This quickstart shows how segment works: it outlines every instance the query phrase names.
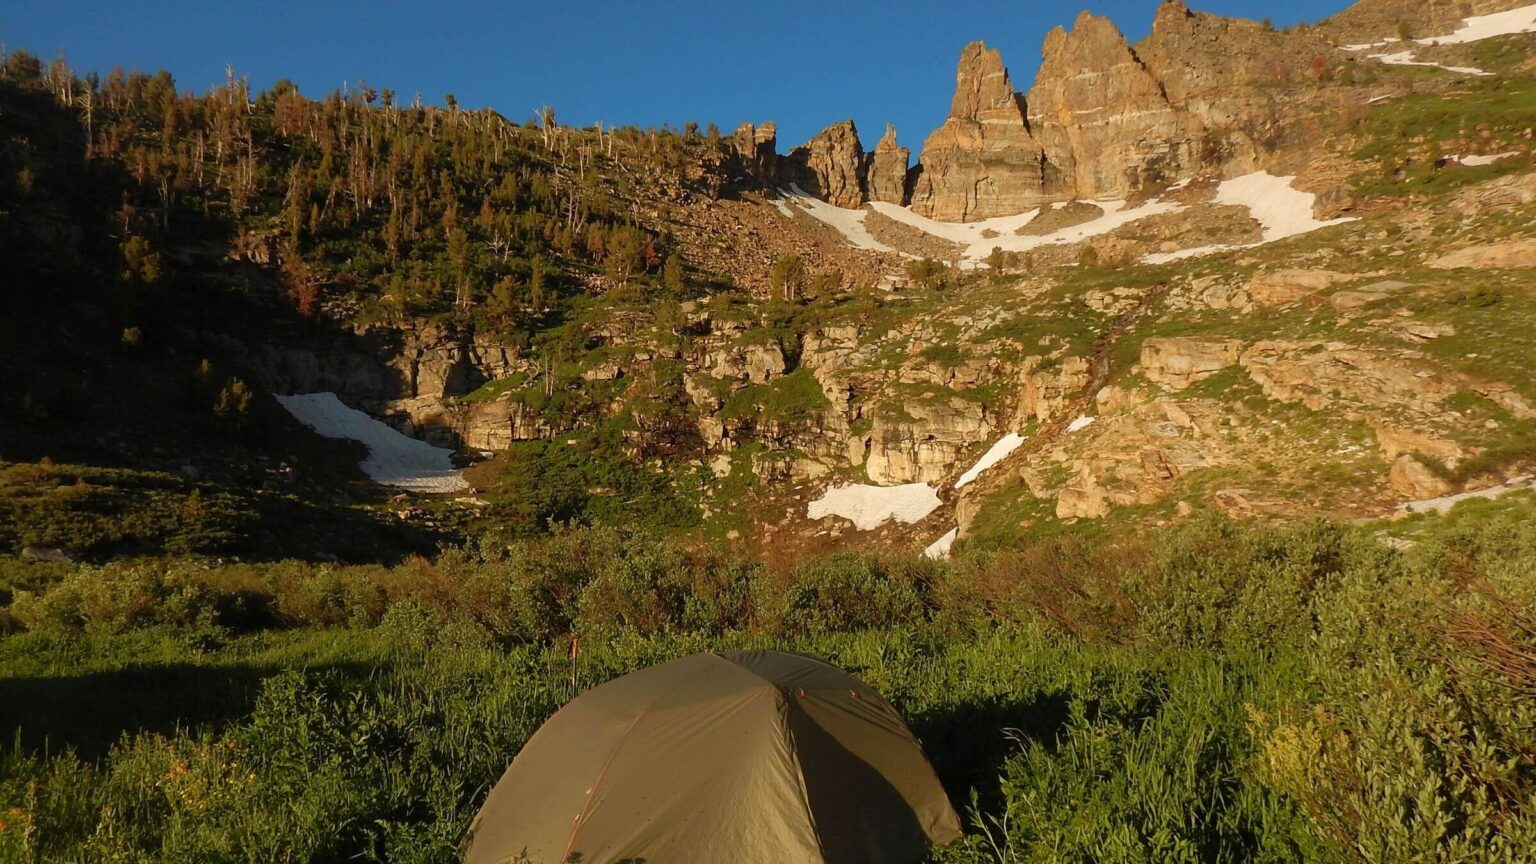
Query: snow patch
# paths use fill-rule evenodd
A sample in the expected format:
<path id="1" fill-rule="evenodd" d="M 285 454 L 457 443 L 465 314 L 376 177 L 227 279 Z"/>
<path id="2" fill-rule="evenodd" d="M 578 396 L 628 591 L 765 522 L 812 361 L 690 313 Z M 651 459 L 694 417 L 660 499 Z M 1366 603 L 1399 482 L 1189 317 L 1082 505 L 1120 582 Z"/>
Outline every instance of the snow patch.
<path id="1" fill-rule="evenodd" d="M 881 487 L 864 484 L 848 484 L 828 488 L 820 499 L 810 502 L 807 511 L 808 518 L 815 519 L 837 516 L 850 520 L 857 530 L 863 531 L 875 528 L 892 519 L 908 524 L 922 520 L 941 505 L 937 491 L 925 482 L 888 487 Z"/>
<path id="2" fill-rule="evenodd" d="M 1536 4 L 1501 12 L 1464 18 L 1459 28 L 1450 34 L 1411 40 L 1416 44 L 1428 46 L 1464 44 L 1505 35 L 1536 32 Z M 1371 59 L 1390 65 L 1434 67 L 1461 74 L 1480 76 L 1488 76 L 1494 73 L 1472 67 L 1448 66 L 1432 62 L 1416 60 L 1412 49 L 1366 55 Z M 1343 50 L 1357 52 L 1384 47 L 1402 41 L 1391 38 L 1375 42 L 1340 46 Z"/>
<path id="3" fill-rule="evenodd" d="M 1087 202 L 1103 209 L 1102 215 L 1092 220 L 1042 235 L 1022 235 L 1014 233 L 1040 215 L 1038 209 L 1019 214 L 963 223 L 945 222 L 928 218 L 903 207 L 884 202 L 875 202 L 870 205 L 876 212 L 938 238 L 962 244 L 961 265 L 972 270 L 988 257 L 994 248 L 1019 253 L 1050 245 L 1066 245 L 1111 232 L 1138 219 L 1183 210 L 1183 205 L 1154 199 L 1134 208 L 1126 209 L 1126 201 L 1120 200 Z M 1063 206 L 1086 202 L 1065 202 Z"/>
<path id="4" fill-rule="evenodd" d="M 869 206 L 878 213 L 895 221 L 908 225 L 938 238 L 968 246 L 988 239 L 988 235 L 1010 235 L 1026 225 L 1040 213 L 1038 209 L 1014 215 L 997 217 L 973 222 L 958 223 L 935 220 L 917 213 L 909 208 L 885 202 L 871 202 Z"/>
<path id="5" fill-rule="evenodd" d="M 1001 438 L 973 465 L 962 474 L 955 482 L 954 488 L 959 489 L 976 479 L 980 474 L 994 466 L 1024 443 L 1025 437 L 1011 432 Z"/>
<path id="6" fill-rule="evenodd" d="M 1339 46 L 1343 50 L 1353 52 L 1357 52 L 1384 46 L 1402 41 L 1397 38 L 1387 38 L 1376 42 L 1351 44 Z"/>
<path id="7" fill-rule="evenodd" d="M 949 558 L 951 548 L 958 535 L 958 526 L 950 530 L 924 549 L 923 556 L 935 560 L 943 560 Z"/>
<path id="8" fill-rule="evenodd" d="M 1152 264 L 1160 264 L 1197 257 L 1238 248 L 1249 248 L 1259 244 L 1229 245 L 1218 244 L 1190 248 L 1162 253 L 1151 253 L 1142 258 L 1143 263 Z"/>
<path id="9" fill-rule="evenodd" d="M 1124 200 L 1092 202 L 1104 210 L 1100 217 L 1084 223 L 1067 227 L 1045 235 L 1006 235 L 979 241 L 968 246 L 963 253 L 965 258 L 972 261 L 979 261 L 986 258 L 995 246 L 1006 252 L 1025 252 L 1049 245 L 1065 245 L 1107 234 L 1140 219 L 1162 214 L 1178 212 L 1186 208 L 1181 204 L 1153 199 L 1128 210 Z"/>
<path id="10" fill-rule="evenodd" d="M 1214 245 L 1148 255 L 1143 258 L 1144 263 L 1157 264 L 1229 250 L 1251 248 L 1335 225 L 1355 221 L 1355 217 L 1343 217 L 1325 221 L 1315 219 L 1312 214 L 1316 195 L 1293 188 L 1294 176 L 1275 176 L 1263 170 L 1224 181 L 1219 185 L 1213 200 L 1217 204 L 1244 206 L 1263 229 L 1262 239 L 1258 243 Z"/>
<path id="11" fill-rule="evenodd" d="M 1413 40 L 1422 45 L 1464 44 L 1504 35 L 1536 32 L 1536 4 L 1501 12 L 1464 18 L 1460 28 L 1449 35 Z"/>
<path id="12" fill-rule="evenodd" d="M 444 493 L 468 489 L 469 485 L 453 466 L 450 451 L 407 436 L 363 412 L 346 406 L 331 391 L 275 397 L 296 419 L 324 437 L 358 441 L 367 447 L 370 455 L 358 464 L 369 477 L 380 483 L 418 492 Z"/>
<path id="13" fill-rule="evenodd" d="M 868 231 L 863 222 L 868 212 L 863 209 L 853 209 L 841 208 L 821 200 L 807 193 L 797 185 L 792 184 L 788 190 L 780 190 L 782 197 L 777 203 L 787 210 L 790 203 L 796 206 L 815 219 L 835 229 L 854 247 L 878 252 L 896 252 L 893 248 L 876 240 Z"/>
<path id="14" fill-rule="evenodd" d="M 1262 242 L 1269 243 L 1334 225 L 1354 221 L 1353 216 L 1324 221 L 1317 220 L 1312 216 L 1316 195 L 1296 189 L 1291 185 L 1295 176 L 1274 176 L 1263 170 L 1225 181 L 1219 186 L 1215 198 L 1216 203 L 1245 206 L 1264 229 Z"/>
<path id="15" fill-rule="evenodd" d="M 1382 53 L 1367 55 L 1369 59 L 1375 59 L 1388 65 L 1431 67 L 1438 68 L 1455 73 L 1478 76 L 1490 76 L 1492 73 L 1473 67 L 1449 66 L 1433 62 L 1416 60 L 1413 52 L 1408 50 L 1392 53 Z"/>
<path id="16" fill-rule="evenodd" d="M 1495 154 L 1477 155 L 1466 155 L 1452 156 L 1451 160 L 1465 166 L 1484 166 L 1492 164 L 1497 161 L 1519 155 L 1517 150 Z"/>
<path id="17" fill-rule="evenodd" d="M 1070 422 L 1066 428 L 1066 433 L 1074 433 L 1091 425 L 1095 422 L 1096 418 L 1092 416 L 1085 416 L 1079 416 Z"/>
<path id="18" fill-rule="evenodd" d="M 1144 218 L 1187 210 L 1187 205 L 1154 198 L 1132 208 L 1123 200 L 1090 202 L 1104 211 L 1097 218 L 1041 235 L 1022 235 L 1014 233 L 1041 214 L 1038 209 L 1015 215 L 964 223 L 938 221 L 889 202 L 871 202 L 866 209 L 850 209 L 833 206 L 792 185 L 773 203 L 783 211 L 799 210 L 837 230 L 853 247 L 880 252 L 895 252 L 909 258 L 916 256 L 895 249 L 873 238 L 863 222 L 871 211 L 945 241 L 962 244 L 961 266 L 977 268 L 996 247 L 1004 252 L 1021 253 L 1046 246 L 1067 245 L 1114 232 L 1124 226 Z M 1264 229 L 1262 244 L 1354 220 L 1350 217 L 1321 221 L 1311 217 L 1315 195 L 1292 188 L 1294 177 L 1273 175 L 1263 170 L 1221 182 L 1216 191 L 1214 203 L 1245 206 Z M 1261 245 L 1257 243 L 1242 245 L 1216 245 L 1149 255 L 1142 260 L 1155 264 L 1226 250 Z M 1181 188 L 1187 180 L 1170 188 Z"/>

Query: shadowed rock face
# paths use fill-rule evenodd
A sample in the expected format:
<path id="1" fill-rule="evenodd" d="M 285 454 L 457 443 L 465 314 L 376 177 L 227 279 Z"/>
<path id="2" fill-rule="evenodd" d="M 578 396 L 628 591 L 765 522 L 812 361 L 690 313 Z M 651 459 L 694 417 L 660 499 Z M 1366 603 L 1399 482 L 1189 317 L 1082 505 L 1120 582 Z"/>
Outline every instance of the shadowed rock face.
<path id="1" fill-rule="evenodd" d="M 731 139 L 732 152 L 738 163 L 737 169 L 743 175 L 765 185 L 774 185 L 778 178 L 778 157 L 776 151 L 776 125 L 769 122 L 758 126 L 751 123 L 744 123 L 735 130 Z"/>
<path id="2" fill-rule="evenodd" d="M 924 215 L 947 221 L 967 221 L 1021 212 L 1051 197 L 1048 182 L 1044 149 L 1029 131 L 1019 96 L 1015 93 L 999 52 L 975 41 L 962 51 L 957 74 L 957 84 L 949 117 L 925 142 L 920 158 L 921 170 L 912 194 L 912 209 Z"/>
<path id="3" fill-rule="evenodd" d="M 787 158 L 786 176 L 805 191 L 839 207 L 856 208 L 865 202 L 865 157 L 854 122 L 850 119 L 828 127 L 805 144 L 794 149 Z"/>

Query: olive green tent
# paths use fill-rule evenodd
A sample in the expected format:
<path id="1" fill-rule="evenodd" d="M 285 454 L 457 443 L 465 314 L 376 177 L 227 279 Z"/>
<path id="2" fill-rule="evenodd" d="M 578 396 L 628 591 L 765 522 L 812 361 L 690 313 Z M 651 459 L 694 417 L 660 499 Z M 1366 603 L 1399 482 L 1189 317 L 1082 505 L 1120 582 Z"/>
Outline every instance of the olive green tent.
<path id="1" fill-rule="evenodd" d="M 584 864 L 915 864 L 930 846 L 959 839 L 959 820 L 928 762 L 900 716 L 876 691 L 847 673 L 812 657 L 771 651 L 694 655 L 639 671 L 594 688 L 570 702 L 535 733 L 493 789 L 472 825 L 469 864 L 580 862 Z"/>

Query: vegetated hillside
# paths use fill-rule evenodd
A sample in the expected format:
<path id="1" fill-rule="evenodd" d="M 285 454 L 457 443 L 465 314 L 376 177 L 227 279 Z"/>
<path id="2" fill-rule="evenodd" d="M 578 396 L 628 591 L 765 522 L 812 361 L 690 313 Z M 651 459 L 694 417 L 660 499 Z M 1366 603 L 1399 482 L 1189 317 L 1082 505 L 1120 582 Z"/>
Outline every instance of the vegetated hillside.
<path id="1" fill-rule="evenodd" d="M 1393 64 L 1331 41 L 1340 22 L 1283 32 L 1167 4 L 1150 38 L 1129 47 L 1106 20 L 1088 17 L 1053 37 L 1025 104 L 1131 116 L 1152 95 L 1122 60 L 1150 57 L 1164 90 L 1183 81 L 1167 62 L 1213 63 L 1212 40 L 1282 52 L 1316 51 L 1323 62 L 1247 67 L 1161 107 L 1166 122 L 1140 133 L 1123 125 L 1039 127 L 1047 157 L 1126 199 L 1046 203 L 1018 215 L 967 223 L 935 222 L 903 194 L 863 206 L 874 164 L 851 129 L 776 157 L 771 129 L 654 131 L 561 128 L 550 113 L 521 126 L 485 111 L 407 106 L 367 88 L 310 101 L 285 84 L 251 95 L 237 78 L 201 97 L 178 96 L 165 76 L 114 76 L 95 82 L 16 54 L 6 68 L 12 111 L 17 281 L 45 316 L 91 332 L 28 348 L 35 326 L 8 342 L 23 380 L 45 382 L 59 369 L 130 369 L 122 378 L 204 388 L 204 411 L 238 378 L 258 419 L 271 415 L 265 393 L 325 391 L 470 460 L 484 505 L 394 507 L 430 533 L 476 520 L 522 536 L 565 522 L 645 522 L 780 550 L 849 543 L 924 547 L 953 530 L 962 544 L 1092 519 L 1156 525 L 1208 507 L 1239 515 L 1373 517 L 1415 500 L 1496 485 L 1524 470 L 1535 394 L 1524 374 L 1522 220 L 1529 219 L 1529 34 L 1413 49 L 1443 64 L 1478 63 L 1493 75 Z M 806 503 L 843 482 L 930 485 L 942 503 L 919 523 L 857 532 L 841 517 L 807 520 Z M 966 49 L 951 133 L 995 94 L 1002 59 Z M 1142 133 L 1175 142 L 1202 136 L 1202 151 L 1145 171 L 1126 142 Z M 34 425 L 41 439 L 11 458 L 70 460 L 75 432 L 103 424 Z M 1026 442 L 963 490 L 955 482 L 986 449 L 1011 434 Z M 1078 92 L 1061 77 L 1076 63 L 1125 81 L 1109 95 Z M 167 399 L 147 391 L 100 404 L 100 415 L 127 418 Z M 80 410 L 89 381 L 17 394 Z M 935 148 L 955 171 L 1014 171 L 954 150 L 941 134 Z M 325 474 L 278 457 L 268 469 L 325 487 Z M 197 472 L 196 451 L 229 443 L 214 430 L 176 447 Z M 115 453 L 162 437 L 148 430 L 120 436 Z M 72 364 L 50 357 L 87 344 L 95 361 Z M 269 437 L 305 437 L 277 415 Z M 789 181 L 834 200 L 775 191 Z M 181 464 L 137 457 L 144 468 L 179 471 Z M 1490 252 L 1445 257 L 1475 240 Z M 1494 338 L 1500 351 L 1467 349 Z"/>

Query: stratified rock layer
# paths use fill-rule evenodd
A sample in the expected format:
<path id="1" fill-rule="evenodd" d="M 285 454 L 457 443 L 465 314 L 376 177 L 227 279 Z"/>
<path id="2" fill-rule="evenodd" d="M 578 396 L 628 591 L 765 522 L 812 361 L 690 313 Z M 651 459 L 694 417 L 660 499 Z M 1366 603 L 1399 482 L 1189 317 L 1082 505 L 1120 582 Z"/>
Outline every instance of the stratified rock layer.
<path id="1" fill-rule="evenodd" d="M 907 176 L 909 171 L 910 149 L 898 145 L 894 126 L 887 124 L 885 133 L 869 156 L 866 181 L 866 193 L 869 200 L 904 205 L 907 200 Z"/>
<path id="2" fill-rule="evenodd" d="M 1020 97 L 1015 93 L 999 52 L 975 41 L 963 49 L 957 73 L 957 84 L 948 120 L 925 141 L 911 203 L 915 212 L 944 221 L 967 221 L 1022 212 L 1063 191 L 1059 186 L 1047 190 L 1046 153 L 1027 127 Z"/>
<path id="3" fill-rule="evenodd" d="M 1119 30 L 1107 19 L 1083 12 L 1070 32 L 1058 27 L 1049 33 L 1044 44 L 1044 60 L 1027 100 L 1030 126 L 1044 147 L 1047 160 L 1059 169 L 1076 198 L 1124 199 L 1143 187 L 1175 181 L 1196 171 L 1204 123 L 1195 115 L 1173 109 L 1158 81 L 1138 59 Z"/>
<path id="4" fill-rule="evenodd" d="M 777 180 L 778 157 L 776 151 L 776 125 L 769 122 L 756 126 L 750 123 L 744 123 L 735 130 L 731 137 L 731 151 L 737 162 L 737 170 L 742 174 L 761 184 L 773 185 Z"/>

